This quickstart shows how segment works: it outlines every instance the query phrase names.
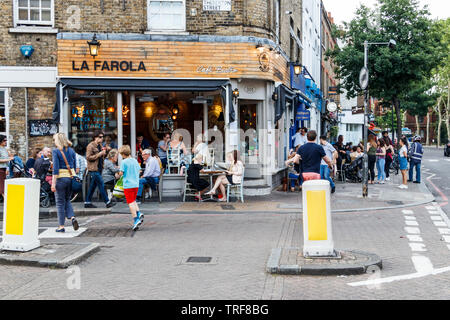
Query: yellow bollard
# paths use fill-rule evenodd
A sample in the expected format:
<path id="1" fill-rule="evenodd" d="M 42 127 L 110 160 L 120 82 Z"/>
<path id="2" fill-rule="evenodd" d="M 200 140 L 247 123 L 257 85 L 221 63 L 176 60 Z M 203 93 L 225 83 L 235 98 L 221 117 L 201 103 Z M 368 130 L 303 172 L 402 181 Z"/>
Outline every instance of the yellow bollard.
<path id="1" fill-rule="evenodd" d="M 326 180 L 311 180 L 303 183 L 302 188 L 303 214 L 303 226 L 304 242 L 303 253 L 304 257 L 324 257 L 335 256 L 334 246 L 332 234 L 332 227 L 330 203 L 330 183 Z"/>
<path id="2" fill-rule="evenodd" d="M 17 251 L 29 251 L 40 246 L 40 242 L 38 238 L 39 209 L 40 187 L 40 181 L 36 179 L 22 178 L 5 180 L 5 194 L 3 224 L 3 238 L 0 247 L 2 250 Z"/>

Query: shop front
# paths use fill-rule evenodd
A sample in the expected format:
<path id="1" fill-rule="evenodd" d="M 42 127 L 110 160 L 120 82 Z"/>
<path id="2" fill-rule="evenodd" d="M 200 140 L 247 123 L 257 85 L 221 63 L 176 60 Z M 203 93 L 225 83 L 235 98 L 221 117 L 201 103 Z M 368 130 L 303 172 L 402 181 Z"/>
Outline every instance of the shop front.
<path id="1" fill-rule="evenodd" d="M 284 55 L 276 55 L 267 48 L 267 52 L 256 49 L 255 40 L 243 37 L 237 44 L 210 36 L 203 41 L 185 36 L 186 41 L 177 36 L 176 41 L 167 36 L 167 41 L 153 41 L 146 35 L 133 36 L 104 34 L 96 36 L 100 44 L 97 55 L 91 56 L 87 43 L 94 35 L 66 34 L 58 34 L 58 70 L 57 103 L 53 117 L 60 122 L 60 127 L 72 140 L 77 151 L 82 154 L 92 138 L 94 130 L 100 129 L 105 132 L 106 142 L 115 148 L 128 143 L 136 157 L 136 136 L 141 135 L 155 149 L 165 133 L 179 132 L 187 148 L 190 152 L 198 135 L 203 134 L 214 151 L 216 165 L 224 165 L 227 152 L 237 149 L 246 165 L 246 178 L 269 179 L 271 172 L 263 169 L 272 167 L 272 163 L 265 156 L 269 149 L 267 128 L 273 127 L 273 104 L 272 96 L 275 82 L 283 83 L 289 80 Z M 177 188 L 171 185 L 170 196 L 180 195 L 182 184 Z"/>

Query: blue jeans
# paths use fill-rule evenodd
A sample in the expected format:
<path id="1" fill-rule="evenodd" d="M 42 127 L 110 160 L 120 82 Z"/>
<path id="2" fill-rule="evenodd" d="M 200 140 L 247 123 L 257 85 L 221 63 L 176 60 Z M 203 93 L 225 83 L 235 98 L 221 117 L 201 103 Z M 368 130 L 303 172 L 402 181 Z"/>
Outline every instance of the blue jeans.
<path id="1" fill-rule="evenodd" d="M 156 190 L 156 186 L 159 182 L 159 177 L 145 177 L 140 179 L 139 180 L 139 187 L 137 197 L 141 198 L 142 196 L 143 188 L 145 184 L 151 185 L 150 186 L 152 190 Z"/>
<path id="2" fill-rule="evenodd" d="M 335 187 L 335 183 L 333 181 L 330 176 L 330 170 L 328 166 L 329 165 L 321 165 L 320 168 L 320 173 L 321 179 L 326 180 L 328 180 L 330 183 L 331 188 L 333 188 Z"/>
<path id="3" fill-rule="evenodd" d="M 74 212 L 70 201 L 72 192 L 72 178 L 58 178 L 56 182 L 56 187 L 55 185 L 56 191 L 55 196 L 59 225 L 64 227 L 65 222 L 65 218 L 70 219 L 74 216 Z"/>
<path id="4" fill-rule="evenodd" d="M 381 181 L 385 181 L 386 179 L 385 164 L 385 160 L 384 158 L 382 159 L 378 159 L 376 164 L 377 164 L 378 179 L 376 180 Z"/>
<path id="5" fill-rule="evenodd" d="M 299 179 L 299 175 L 297 175 L 293 173 L 289 173 L 289 178 L 291 181 L 291 188 L 295 188 L 296 181 Z"/>
<path id="6" fill-rule="evenodd" d="M 90 203 L 96 187 L 98 187 L 100 192 L 100 194 L 106 204 L 109 200 L 105 190 L 103 179 L 100 173 L 98 172 L 89 172 L 90 178 L 90 184 L 88 192 L 85 203 Z"/>
<path id="7" fill-rule="evenodd" d="M 409 180 L 413 180 L 413 172 L 414 166 L 416 169 L 416 180 L 414 181 L 421 182 L 421 162 L 415 161 L 416 160 L 412 160 L 410 161 L 409 176 Z"/>

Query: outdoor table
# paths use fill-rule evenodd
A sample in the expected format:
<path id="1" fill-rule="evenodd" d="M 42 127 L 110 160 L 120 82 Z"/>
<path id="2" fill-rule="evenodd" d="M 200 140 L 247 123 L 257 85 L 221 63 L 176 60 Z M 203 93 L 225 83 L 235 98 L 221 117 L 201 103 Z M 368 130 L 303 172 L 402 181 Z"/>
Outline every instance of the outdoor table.
<path id="1" fill-rule="evenodd" d="M 224 174 L 226 174 L 226 171 L 222 170 L 201 170 L 200 173 L 201 177 L 202 176 L 208 175 L 210 179 L 210 183 L 211 189 L 213 186 L 213 178 L 214 176 L 218 176 Z M 210 197 L 201 201 L 217 201 L 211 193 Z"/>

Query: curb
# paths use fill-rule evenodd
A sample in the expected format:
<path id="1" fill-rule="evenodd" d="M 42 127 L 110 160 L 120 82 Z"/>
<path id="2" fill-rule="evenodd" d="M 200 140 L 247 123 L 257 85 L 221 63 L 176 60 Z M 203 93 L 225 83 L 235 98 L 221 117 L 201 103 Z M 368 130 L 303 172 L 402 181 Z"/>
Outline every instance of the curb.
<path id="1" fill-rule="evenodd" d="M 370 270 L 375 266 L 382 270 L 382 260 L 378 255 L 361 251 L 353 250 L 339 250 L 340 252 L 353 253 L 368 257 L 368 261 L 361 263 L 355 263 L 347 264 L 339 263 L 327 265 L 314 264 L 308 265 L 278 265 L 281 258 L 281 248 L 273 249 L 266 266 L 266 272 L 273 274 L 288 275 L 312 275 L 316 276 L 339 275 L 354 275 L 367 273 Z"/>
<path id="2" fill-rule="evenodd" d="M 73 254 L 60 260 L 51 259 L 47 260 L 45 259 L 39 260 L 35 259 L 23 258 L 19 256 L 9 256 L 5 254 L 0 254 L 0 264 L 5 265 L 31 266 L 38 267 L 69 268 L 69 266 L 77 264 L 100 250 L 100 243 L 91 243 L 86 247 L 82 248 Z"/>

